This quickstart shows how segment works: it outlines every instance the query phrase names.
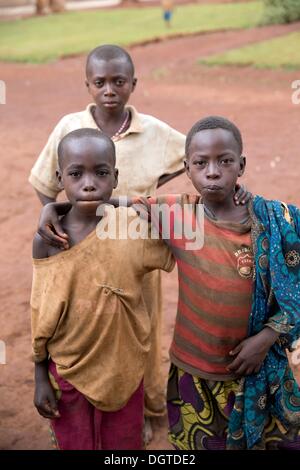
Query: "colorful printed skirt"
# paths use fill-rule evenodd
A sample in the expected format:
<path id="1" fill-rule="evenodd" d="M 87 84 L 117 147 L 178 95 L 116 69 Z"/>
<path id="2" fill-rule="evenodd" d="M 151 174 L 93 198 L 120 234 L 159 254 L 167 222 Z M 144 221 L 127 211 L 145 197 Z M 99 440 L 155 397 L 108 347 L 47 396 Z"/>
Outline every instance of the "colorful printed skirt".
<path id="1" fill-rule="evenodd" d="M 233 408 L 239 384 L 239 380 L 221 381 L 215 381 L 203 379 L 199 377 L 191 375 L 172 364 L 170 369 L 168 385 L 167 400 L 169 427 L 169 439 L 175 448 L 181 450 L 226 450 L 227 427 L 230 414 Z M 271 416 L 266 426 L 262 441 L 252 449 L 285 450 L 300 450 L 300 428 L 292 428 L 286 429 L 275 417 Z"/>

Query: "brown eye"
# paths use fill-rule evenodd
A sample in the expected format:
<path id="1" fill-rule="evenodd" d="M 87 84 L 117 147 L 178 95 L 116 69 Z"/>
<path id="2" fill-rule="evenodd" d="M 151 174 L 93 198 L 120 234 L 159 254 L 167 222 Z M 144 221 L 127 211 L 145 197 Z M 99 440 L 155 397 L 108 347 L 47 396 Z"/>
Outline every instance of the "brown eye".
<path id="1" fill-rule="evenodd" d="M 234 161 L 232 160 L 234 159 L 228 158 L 221 160 L 221 164 L 226 165 L 230 164 Z"/>

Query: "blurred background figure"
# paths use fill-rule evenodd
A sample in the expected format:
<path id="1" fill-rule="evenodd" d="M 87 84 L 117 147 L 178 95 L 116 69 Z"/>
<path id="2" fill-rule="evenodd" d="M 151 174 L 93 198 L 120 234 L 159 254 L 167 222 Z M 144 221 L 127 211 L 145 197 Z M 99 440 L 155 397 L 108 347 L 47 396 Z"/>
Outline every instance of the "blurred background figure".
<path id="1" fill-rule="evenodd" d="M 65 0 L 36 0 L 36 13 L 39 15 L 50 13 L 56 13 L 61 12 L 65 10 Z"/>
<path id="2" fill-rule="evenodd" d="M 167 27 L 170 27 L 171 25 L 171 21 L 173 13 L 174 5 L 173 0 L 162 0 L 161 2 L 163 10 L 163 18 L 165 23 Z"/>

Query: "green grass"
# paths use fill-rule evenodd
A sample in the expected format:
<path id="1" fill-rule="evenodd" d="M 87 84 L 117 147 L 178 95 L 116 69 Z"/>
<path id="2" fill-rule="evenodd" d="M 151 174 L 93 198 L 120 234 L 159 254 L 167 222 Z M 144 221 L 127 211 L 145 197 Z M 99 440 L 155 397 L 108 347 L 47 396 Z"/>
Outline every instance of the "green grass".
<path id="1" fill-rule="evenodd" d="M 208 5 L 189 5 L 176 8 L 172 29 L 166 29 L 162 19 L 162 13 L 160 8 L 126 9 L 103 10 L 76 12 L 68 12 L 63 14 L 31 18 L 23 20 L 4 22 L 0 23 L 0 60 L 14 62 L 13 61 L 38 63 L 50 61 L 60 57 L 87 52 L 96 46 L 103 43 L 113 43 L 125 46 L 154 38 L 180 33 L 189 33 L 219 29 L 242 28 L 252 27 L 258 24 L 262 15 L 263 7 L 260 1 L 247 3 L 222 4 Z"/>
<path id="2" fill-rule="evenodd" d="M 234 49 L 230 51 L 203 59 L 199 62 L 210 65 L 237 65 L 246 66 L 250 65 L 259 68 L 275 68 L 296 69 L 300 69 L 300 32 L 295 32 L 273 39 L 264 41 L 251 45 L 240 48 Z"/>

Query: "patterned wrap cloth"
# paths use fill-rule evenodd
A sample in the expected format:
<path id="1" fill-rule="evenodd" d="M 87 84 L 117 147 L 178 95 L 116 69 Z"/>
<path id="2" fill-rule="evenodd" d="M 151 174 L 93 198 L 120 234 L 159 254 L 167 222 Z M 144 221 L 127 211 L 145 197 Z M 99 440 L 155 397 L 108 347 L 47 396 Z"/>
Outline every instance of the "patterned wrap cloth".
<path id="1" fill-rule="evenodd" d="M 263 329 L 265 325 L 269 325 L 281 334 L 268 353 L 259 372 L 245 377 L 240 383 L 240 387 L 234 407 L 230 417 L 227 444 L 228 449 L 251 448 L 260 441 L 269 416 L 274 416 L 285 426 L 300 426 L 300 389 L 289 366 L 285 349 L 290 349 L 300 335 L 300 210 L 293 205 L 284 206 L 278 201 L 268 201 L 256 195 L 249 207 L 253 223 L 252 228 L 253 247 L 255 260 L 255 272 L 252 308 L 249 323 L 249 336 L 253 336 Z M 277 312 L 274 316 L 274 310 L 277 306 Z"/>
<path id="2" fill-rule="evenodd" d="M 228 429 L 228 421 L 238 394 L 239 380 L 217 381 L 202 379 L 201 377 L 193 376 L 172 364 L 170 371 L 168 386 L 168 399 L 169 439 L 176 449 L 183 450 L 226 450 L 226 444 Z M 285 428 L 280 421 L 273 416 L 269 416 L 261 440 L 252 448 L 256 450 L 300 450 L 300 429 L 293 427 Z"/>

